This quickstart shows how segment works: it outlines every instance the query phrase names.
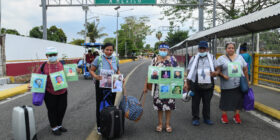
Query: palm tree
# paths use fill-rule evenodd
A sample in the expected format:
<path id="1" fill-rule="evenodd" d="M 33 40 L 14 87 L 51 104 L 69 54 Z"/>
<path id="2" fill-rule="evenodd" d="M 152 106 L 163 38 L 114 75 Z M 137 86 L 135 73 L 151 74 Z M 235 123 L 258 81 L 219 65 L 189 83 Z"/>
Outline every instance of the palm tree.
<path id="1" fill-rule="evenodd" d="M 99 24 L 93 21 L 93 22 L 87 24 L 87 35 L 90 39 L 90 43 L 91 42 L 95 43 L 96 41 L 96 39 L 101 38 L 105 36 L 109 36 L 108 35 L 107 33 L 103 33 L 101 32 L 105 29 L 104 27 L 100 27 L 100 29 L 98 26 Z M 84 30 L 83 30 L 77 33 L 81 35 L 84 36 L 85 32 Z"/>
<path id="2" fill-rule="evenodd" d="M 162 36 L 162 34 L 159 30 L 156 34 L 156 38 L 160 41 L 160 40 Z"/>

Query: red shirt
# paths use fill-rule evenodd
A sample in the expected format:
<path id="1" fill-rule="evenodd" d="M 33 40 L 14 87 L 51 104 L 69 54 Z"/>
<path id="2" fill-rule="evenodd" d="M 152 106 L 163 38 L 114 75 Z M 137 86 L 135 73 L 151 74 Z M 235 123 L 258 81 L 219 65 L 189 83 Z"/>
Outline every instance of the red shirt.
<path id="1" fill-rule="evenodd" d="M 94 56 L 93 55 L 87 54 L 86 57 L 86 62 L 88 63 L 92 63 L 93 59 L 94 61 Z"/>
<path id="2" fill-rule="evenodd" d="M 47 80 L 46 91 L 54 95 L 60 95 L 66 93 L 67 89 L 67 88 L 56 91 L 55 92 L 53 86 L 51 82 L 50 75 L 48 74 L 64 70 L 63 65 L 59 62 L 55 64 L 50 64 L 46 63 L 44 67 L 44 74 L 47 74 Z M 41 74 L 41 70 L 42 64 L 37 71 L 37 73 Z"/>

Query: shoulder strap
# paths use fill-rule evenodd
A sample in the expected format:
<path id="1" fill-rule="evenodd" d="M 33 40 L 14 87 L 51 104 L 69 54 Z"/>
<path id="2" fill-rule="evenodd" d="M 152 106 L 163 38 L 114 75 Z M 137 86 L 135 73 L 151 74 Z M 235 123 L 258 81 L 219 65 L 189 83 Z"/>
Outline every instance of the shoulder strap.
<path id="1" fill-rule="evenodd" d="M 40 70 L 41 70 L 41 74 L 44 74 L 44 68 L 47 62 L 44 62 L 41 67 Z"/>
<path id="2" fill-rule="evenodd" d="M 102 61 L 102 57 L 101 54 L 98 58 L 98 67 L 100 68 L 101 67 L 102 69 L 103 65 Z M 99 65 L 100 65 L 100 66 L 99 67 Z"/>
<path id="3" fill-rule="evenodd" d="M 230 61 L 231 63 L 232 61 L 228 55 L 226 54 L 227 57 Z"/>
<path id="4" fill-rule="evenodd" d="M 171 57 L 171 64 L 174 68 L 175 66 L 174 67 L 175 64 L 174 63 L 173 56 L 169 56 Z"/>

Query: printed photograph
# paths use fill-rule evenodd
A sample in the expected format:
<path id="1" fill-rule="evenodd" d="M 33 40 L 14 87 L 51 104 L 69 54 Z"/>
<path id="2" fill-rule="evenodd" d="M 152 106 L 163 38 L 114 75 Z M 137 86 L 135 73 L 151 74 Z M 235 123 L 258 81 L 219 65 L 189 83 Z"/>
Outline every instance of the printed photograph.
<path id="1" fill-rule="evenodd" d="M 161 78 L 168 79 L 170 78 L 170 71 L 162 71 L 161 74 Z"/>
<path id="2" fill-rule="evenodd" d="M 112 92 L 122 92 L 123 80 L 123 75 L 113 75 L 112 78 L 113 76 L 112 81 L 113 84 L 112 85 Z"/>
<path id="3" fill-rule="evenodd" d="M 181 79 L 182 77 L 182 71 L 174 71 L 174 78 L 177 79 Z"/>
<path id="4" fill-rule="evenodd" d="M 39 78 L 38 78 L 34 80 L 33 85 L 34 88 L 43 88 L 43 79 Z"/>
<path id="5" fill-rule="evenodd" d="M 172 94 L 181 94 L 182 90 L 182 87 L 180 86 L 173 86 L 172 90 Z"/>
<path id="6" fill-rule="evenodd" d="M 56 83 L 58 85 L 62 85 L 64 83 L 64 79 L 63 79 L 62 75 L 59 75 L 55 77 Z"/>
<path id="7" fill-rule="evenodd" d="M 161 85 L 160 88 L 160 92 L 164 93 L 168 93 L 169 91 L 169 86 L 165 85 Z"/>

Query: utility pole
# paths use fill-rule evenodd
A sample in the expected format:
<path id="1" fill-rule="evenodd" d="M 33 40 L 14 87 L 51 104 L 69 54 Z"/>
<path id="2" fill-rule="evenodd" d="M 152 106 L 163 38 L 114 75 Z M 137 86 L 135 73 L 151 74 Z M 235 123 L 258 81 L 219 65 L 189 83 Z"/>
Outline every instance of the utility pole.
<path id="1" fill-rule="evenodd" d="M 43 25 L 43 39 L 47 40 L 47 12 L 46 14 L 47 11 L 46 0 L 41 0 L 42 4 L 42 11 Z"/>
<path id="2" fill-rule="evenodd" d="M 87 18 L 87 13 L 89 8 L 88 7 L 86 2 L 86 5 L 83 6 L 83 10 L 85 11 L 85 25 L 84 23 L 85 28 L 84 41 L 84 43 L 86 43 L 87 33 L 87 23 L 88 25 Z"/>
<path id="3" fill-rule="evenodd" d="M 119 13 L 118 9 L 120 9 L 120 6 L 116 6 L 118 7 L 114 8 L 117 12 L 117 21 L 116 26 L 117 24 L 116 33 L 116 56 L 118 57 L 119 56 L 118 51 L 118 23 Z"/>
<path id="4" fill-rule="evenodd" d="M 204 11 L 203 0 L 199 0 L 199 31 L 203 31 L 204 25 L 203 26 L 204 20 L 204 12 L 203 14 Z"/>
<path id="5" fill-rule="evenodd" d="M 216 25 L 216 0 L 213 0 L 213 27 L 217 26 Z M 213 49 L 213 53 L 212 51 L 213 55 L 216 55 L 217 51 L 217 50 L 216 46 L 217 48 L 216 43 L 216 34 L 213 40 L 213 46 L 212 44 Z"/>
<path id="6" fill-rule="evenodd" d="M 1 0 L 0 1 L 0 35 L 1 33 L 1 20 L 2 8 Z"/>

